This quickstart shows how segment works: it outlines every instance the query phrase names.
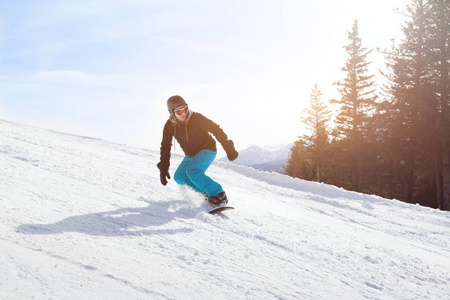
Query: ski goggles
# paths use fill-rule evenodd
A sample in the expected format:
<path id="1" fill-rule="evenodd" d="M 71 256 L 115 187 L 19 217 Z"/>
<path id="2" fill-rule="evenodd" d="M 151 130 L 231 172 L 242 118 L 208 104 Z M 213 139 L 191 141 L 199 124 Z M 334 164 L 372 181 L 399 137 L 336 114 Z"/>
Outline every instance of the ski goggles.
<path id="1" fill-rule="evenodd" d="M 182 115 L 187 113 L 188 111 L 188 107 L 186 104 L 185 106 L 175 109 L 174 108 L 174 113 L 179 116 L 183 116 Z"/>

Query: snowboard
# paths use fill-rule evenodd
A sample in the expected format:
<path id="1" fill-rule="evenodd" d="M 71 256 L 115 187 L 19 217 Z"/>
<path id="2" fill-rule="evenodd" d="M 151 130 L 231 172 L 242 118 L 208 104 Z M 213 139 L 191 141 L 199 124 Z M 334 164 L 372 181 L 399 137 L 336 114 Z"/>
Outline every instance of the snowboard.
<path id="1" fill-rule="evenodd" d="M 209 214 L 218 214 L 224 211 L 229 210 L 235 209 L 234 207 L 228 206 L 220 206 L 222 207 L 217 207 L 213 208 L 207 212 L 211 213 Z"/>

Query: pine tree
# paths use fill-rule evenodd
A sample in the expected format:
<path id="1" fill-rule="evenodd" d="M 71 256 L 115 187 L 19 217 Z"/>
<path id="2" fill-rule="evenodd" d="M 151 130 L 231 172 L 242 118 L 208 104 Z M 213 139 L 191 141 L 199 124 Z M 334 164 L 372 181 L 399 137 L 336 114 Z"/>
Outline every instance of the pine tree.
<path id="1" fill-rule="evenodd" d="M 432 165 L 433 149 L 436 141 L 433 135 L 435 121 L 437 117 L 437 103 L 436 98 L 433 94 L 432 81 L 431 58 L 432 58 L 430 45 L 427 38 L 430 34 L 431 24 L 429 1 L 421 0 L 413 0 L 412 4 L 408 5 L 406 15 L 408 19 L 403 28 L 404 38 L 398 46 L 394 46 L 388 57 L 388 66 L 390 70 L 388 90 L 392 97 L 387 100 L 386 109 L 392 117 L 389 130 L 393 141 L 392 150 L 402 188 L 401 200 L 411 203 L 415 202 L 414 198 L 429 198 L 430 189 L 432 189 L 430 179 L 433 176 L 429 166 Z"/>
<path id="2" fill-rule="evenodd" d="M 358 21 L 355 19 L 352 29 L 348 34 L 350 43 L 344 47 L 349 57 L 342 69 L 346 74 L 345 79 L 336 83 L 342 99 L 332 101 L 332 103 L 337 103 L 341 105 L 340 110 L 336 119 L 336 138 L 345 141 L 343 144 L 347 155 L 347 162 L 350 169 L 352 181 L 350 187 L 352 190 L 359 190 L 360 169 L 362 161 L 363 147 L 364 139 L 367 135 L 369 119 L 373 113 L 376 98 L 375 91 L 375 85 L 373 79 L 374 75 L 368 75 L 368 67 L 370 63 L 367 59 L 372 50 L 368 50 L 362 46 L 362 41 L 359 35 Z"/>
<path id="3" fill-rule="evenodd" d="M 449 105 L 450 97 L 450 83 L 449 74 L 450 70 L 449 66 L 450 56 L 450 2 L 445 0 L 430 0 L 430 16 L 433 25 L 430 30 L 430 43 L 433 57 L 432 66 L 434 77 L 435 88 L 438 105 L 438 112 L 439 116 L 436 121 L 435 126 L 437 133 L 435 147 L 435 167 L 436 196 L 438 207 L 444 210 L 450 210 L 450 109 Z"/>
<path id="4" fill-rule="evenodd" d="M 320 182 L 322 179 L 323 168 L 327 154 L 327 150 L 329 142 L 329 131 L 327 127 L 327 122 L 329 122 L 331 113 L 327 108 L 327 106 L 321 101 L 322 93 L 319 89 L 317 83 L 316 83 L 310 94 L 310 104 L 304 111 L 307 115 L 301 119 L 310 133 L 303 136 L 303 139 L 306 143 L 306 148 L 312 158 L 311 162 L 313 171 L 315 173 L 314 180 Z"/>
<path id="5" fill-rule="evenodd" d="M 289 157 L 287 163 L 284 167 L 286 174 L 290 176 L 295 178 L 299 178 L 309 180 L 311 180 L 311 161 L 308 157 L 304 141 L 300 137 L 294 144 L 291 148 L 290 156 Z"/>

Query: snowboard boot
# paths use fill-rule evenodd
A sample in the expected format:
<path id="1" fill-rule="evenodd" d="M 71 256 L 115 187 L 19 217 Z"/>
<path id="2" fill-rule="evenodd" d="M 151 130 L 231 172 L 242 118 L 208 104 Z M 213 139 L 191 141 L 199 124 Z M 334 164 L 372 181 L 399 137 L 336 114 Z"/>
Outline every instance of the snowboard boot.
<path id="1" fill-rule="evenodd" d="M 226 196 L 225 192 L 222 192 L 218 194 L 219 195 L 209 197 L 208 201 L 210 205 L 214 207 L 225 206 L 228 202 L 227 196 Z"/>

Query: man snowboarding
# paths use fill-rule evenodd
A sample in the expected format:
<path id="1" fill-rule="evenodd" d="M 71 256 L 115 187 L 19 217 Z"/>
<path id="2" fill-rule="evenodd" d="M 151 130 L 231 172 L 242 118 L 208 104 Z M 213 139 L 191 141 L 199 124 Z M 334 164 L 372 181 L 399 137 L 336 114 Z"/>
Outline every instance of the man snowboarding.
<path id="1" fill-rule="evenodd" d="M 169 170 L 171 153 L 172 141 L 174 136 L 186 155 L 174 174 L 174 180 L 181 185 L 187 185 L 195 190 L 204 194 L 210 204 L 214 207 L 226 205 L 228 201 L 226 194 L 221 185 L 206 175 L 204 174 L 217 155 L 216 141 L 211 137 L 211 132 L 221 144 L 226 153 L 229 160 L 232 161 L 238 157 L 238 153 L 235 149 L 233 141 L 229 139 L 222 129 L 215 123 L 201 114 L 190 110 L 184 99 L 180 96 L 176 95 L 168 98 L 167 105 L 170 117 L 165 124 L 163 131 L 163 136 L 161 146 L 161 154 L 160 161 L 157 165 L 160 171 L 160 182 L 165 186 L 170 178 Z"/>

